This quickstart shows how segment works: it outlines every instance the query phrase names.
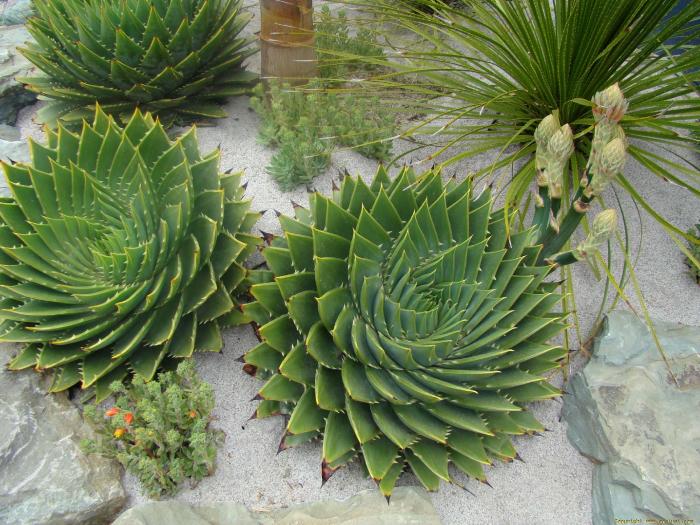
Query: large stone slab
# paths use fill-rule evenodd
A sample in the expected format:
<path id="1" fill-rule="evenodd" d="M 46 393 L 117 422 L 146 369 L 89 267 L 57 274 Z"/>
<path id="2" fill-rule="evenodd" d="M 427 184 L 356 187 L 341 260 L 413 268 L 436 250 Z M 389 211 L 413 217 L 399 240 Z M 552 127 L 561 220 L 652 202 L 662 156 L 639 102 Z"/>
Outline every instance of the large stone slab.
<path id="1" fill-rule="evenodd" d="M 2 363 L 0 367 L 0 522 L 4 525 L 41 525 L 96 524 L 109 522 L 124 504 L 125 497 L 120 481 L 121 471 L 116 463 L 94 455 L 86 456 L 80 450 L 79 441 L 91 433 L 77 409 L 64 395 L 47 395 L 40 375 L 30 372 L 8 372 L 4 365 L 8 355 L 6 348 L 2 348 Z"/>
<path id="2" fill-rule="evenodd" d="M 265 511 L 251 511 L 241 504 L 231 503 L 220 503 L 204 506 L 193 506 L 177 501 L 146 503 L 133 508 L 122 514 L 112 525 L 313 525 L 439 525 L 440 521 L 427 493 L 423 490 L 410 487 L 399 487 L 394 492 L 389 505 L 378 490 L 364 491 L 344 501 L 329 500 L 293 506 L 289 508 Z"/>
<path id="3" fill-rule="evenodd" d="M 598 463 L 593 473 L 593 525 L 613 524 L 618 520 L 693 520 L 700 523 L 700 328 L 671 323 L 655 322 L 655 326 L 672 371 L 678 382 L 677 386 L 645 323 L 629 312 L 617 311 L 610 314 L 595 346 L 592 358 L 583 371 L 574 376 L 568 388 L 571 395 L 565 396 L 563 415 L 567 422 L 569 439 L 578 450 Z"/>
<path id="4" fill-rule="evenodd" d="M 36 94 L 24 88 L 25 87 L 14 79 L 19 76 L 26 76 L 33 68 L 30 62 L 17 51 L 17 46 L 22 45 L 31 38 L 25 27 L 21 25 L 0 27 L 0 123 L 12 125 L 16 123 L 18 111 L 36 100 Z"/>
<path id="5" fill-rule="evenodd" d="M 0 0 L 0 25 L 12 25 L 24 23 L 24 22 L 31 14 L 31 0 Z"/>

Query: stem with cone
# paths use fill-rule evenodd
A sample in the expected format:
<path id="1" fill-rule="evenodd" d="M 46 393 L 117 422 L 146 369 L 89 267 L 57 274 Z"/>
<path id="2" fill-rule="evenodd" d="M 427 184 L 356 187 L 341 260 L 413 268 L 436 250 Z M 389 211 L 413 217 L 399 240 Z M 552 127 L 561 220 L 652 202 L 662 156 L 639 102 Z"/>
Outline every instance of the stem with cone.
<path id="1" fill-rule="evenodd" d="M 624 167 L 626 156 L 627 143 L 624 132 L 619 124 L 629 104 L 616 83 L 593 97 L 593 114 L 596 121 L 590 156 L 571 205 L 561 219 L 561 183 L 565 167 L 573 151 L 573 137 L 568 124 L 555 129 L 559 124 L 556 112 L 541 121 L 535 136 L 537 146 L 536 163 L 538 171 L 539 194 L 536 198 L 536 210 L 534 220 L 538 241 L 543 246 L 538 262 L 550 261 L 558 266 L 574 263 L 579 260 L 587 253 L 592 253 L 607 237 L 599 234 L 593 237 L 593 231 L 584 243 L 586 250 L 578 248 L 569 252 L 559 253 L 568 241 L 590 208 L 590 203 L 602 193 Z M 616 222 L 611 217 L 613 211 L 607 209 L 601 223 L 614 228 Z"/>

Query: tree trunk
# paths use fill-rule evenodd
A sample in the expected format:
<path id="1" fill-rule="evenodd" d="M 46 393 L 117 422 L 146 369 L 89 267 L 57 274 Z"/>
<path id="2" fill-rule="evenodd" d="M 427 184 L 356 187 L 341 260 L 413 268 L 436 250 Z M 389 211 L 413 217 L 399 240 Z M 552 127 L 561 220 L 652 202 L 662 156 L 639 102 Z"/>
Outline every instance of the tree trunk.
<path id="1" fill-rule="evenodd" d="M 261 12 L 261 71 L 263 79 L 278 78 L 293 84 L 301 84 L 317 75 L 317 64 L 314 46 L 313 19 L 313 11 L 312 0 L 260 0 Z"/>

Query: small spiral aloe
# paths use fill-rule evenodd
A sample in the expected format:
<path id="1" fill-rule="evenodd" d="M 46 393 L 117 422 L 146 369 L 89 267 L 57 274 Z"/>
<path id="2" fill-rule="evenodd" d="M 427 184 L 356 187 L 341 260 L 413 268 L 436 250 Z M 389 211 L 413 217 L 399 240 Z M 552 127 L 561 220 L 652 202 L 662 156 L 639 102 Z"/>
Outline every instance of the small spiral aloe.
<path id="1" fill-rule="evenodd" d="M 243 61 L 257 50 L 252 46 L 253 38 L 239 35 L 250 19 L 250 14 L 241 12 L 242 0 L 33 0 L 36 14 L 26 25 L 35 40 L 21 52 L 43 72 L 42 76 L 20 79 L 29 89 L 52 101 L 37 113 L 43 122 L 54 126 L 58 120 L 80 124 L 82 118 L 91 118 L 97 101 L 108 114 L 128 118 L 136 107 L 157 114 L 164 125 L 177 121 L 227 116 L 217 103 L 228 97 L 246 92 L 257 75 L 243 70 Z"/>
<path id="2" fill-rule="evenodd" d="M 10 368 L 56 369 L 50 391 L 61 391 L 81 381 L 83 388 L 96 384 L 99 396 L 107 393 L 110 381 L 124 378 L 129 370 L 149 381 L 166 359 L 190 357 L 194 351 L 218 351 L 222 348 L 221 327 L 246 321 L 233 298 L 246 277 L 243 261 L 257 246 L 258 238 L 247 233 L 258 218 L 244 198 L 239 174 L 219 175 L 219 150 L 203 157 L 199 154 L 195 127 L 172 142 L 159 122 L 137 110 L 123 129 L 98 108 L 92 125 L 84 123 L 80 135 L 60 126 L 56 132 L 48 131 L 48 146 L 30 142 L 31 164 L 1 164 L 13 197 L 0 200 L 0 340 L 27 344 L 10 364 Z"/>
<path id="3" fill-rule="evenodd" d="M 565 314 L 553 311 L 559 302 L 558 283 L 545 280 L 553 269 L 590 255 L 615 229 L 615 211 L 607 210 L 596 219 L 590 236 L 575 249 L 542 257 L 551 247 L 538 240 L 550 232 L 559 243 L 558 217 L 561 196 L 558 181 L 573 149 L 571 130 L 550 119 L 541 125 L 540 182 L 549 207 L 545 216 L 539 210 L 532 228 L 514 232 L 511 215 L 495 207 L 489 190 L 475 196 L 470 179 L 444 182 L 438 169 L 417 176 L 405 167 L 393 181 L 381 167 L 370 184 L 348 175 L 330 197 L 312 194 L 308 209 L 296 206 L 295 217 L 279 216 L 284 235 L 273 238 L 262 252 L 268 267 L 251 274 L 253 301 L 242 308 L 257 325 L 260 343 L 243 356 L 245 371 L 267 381 L 257 395 L 260 400 L 254 418 L 283 414 L 289 417 L 280 450 L 322 437 L 323 443 L 321 470 L 324 481 L 336 470 L 361 454 L 368 472 L 388 498 L 400 474 L 408 467 L 428 490 L 437 490 L 440 480 L 455 482 L 448 465 L 486 483 L 483 467 L 496 459 L 508 461 L 518 457 L 510 437 L 544 430 L 523 403 L 557 397 L 560 393 L 543 375 L 559 366 L 566 350 L 547 342 L 566 327 Z"/>

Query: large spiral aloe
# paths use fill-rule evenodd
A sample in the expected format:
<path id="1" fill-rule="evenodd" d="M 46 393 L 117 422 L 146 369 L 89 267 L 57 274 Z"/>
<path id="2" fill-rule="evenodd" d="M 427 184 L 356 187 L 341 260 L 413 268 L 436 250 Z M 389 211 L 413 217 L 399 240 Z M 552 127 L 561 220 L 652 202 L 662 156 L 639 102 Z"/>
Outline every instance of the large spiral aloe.
<path id="1" fill-rule="evenodd" d="M 265 379 L 255 416 L 290 415 L 280 449 L 323 437 L 322 475 L 324 479 L 361 453 L 368 471 L 388 497 L 402 471 L 408 466 L 428 489 L 435 490 L 441 480 L 452 481 L 449 464 L 480 481 L 487 481 L 482 468 L 494 458 L 507 461 L 518 457 L 509 437 L 544 429 L 522 403 L 556 397 L 560 392 L 542 375 L 557 367 L 566 350 L 547 342 L 566 327 L 562 313 L 556 313 L 558 283 L 544 280 L 553 269 L 592 256 L 617 228 L 615 210 L 603 210 L 591 223 L 589 235 L 575 247 L 566 245 L 593 202 L 624 166 L 627 145 L 618 123 L 628 104 L 617 84 L 593 98 L 595 125 L 592 156 L 581 176 L 572 202 L 561 193 L 567 164 L 574 150 L 573 132 L 553 114 L 541 121 L 536 132 L 538 183 L 531 229 L 519 230 L 503 209 L 494 209 L 489 190 L 475 196 L 469 179 L 444 183 L 438 170 L 418 176 L 404 168 L 392 182 L 381 167 L 369 186 L 360 178 L 346 177 L 330 198 L 314 193 L 307 209 L 296 207 L 295 218 L 280 216 L 284 236 L 273 238 L 263 252 L 268 268 L 251 274 L 253 301 L 243 309 L 259 328 L 260 344 L 244 355 L 245 371 Z"/>
<path id="2" fill-rule="evenodd" d="M 268 380 L 261 390 L 257 417 L 290 412 L 283 448 L 323 436 L 323 473 L 326 478 L 361 452 L 370 475 L 387 496 L 407 464 L 428 489 L 436 489 L 440 480 L 453 480 L 447 467 L 451 463 L 470 476 L 486 481 L 482 467 L 496 458 L 509 461 L 517 456 L 509 436 L 540 431 L 544 428 L 521 403 L 555 397 L 561 392 L 546 381 L 542 374 L 557 367 L 565 350 L 546 342 L 565 327 L 561 314 L 551 312 L 561 297 L 554 291 L 557 284 L 543 281 L 553 266 L 535 264 L 541 247 L 532 245 L 535 228 L 508 236 L 505 211 L 494 209 L 489 191 L 473 196 L 470 181 L 443 183 L 438 170 L 417 177 L 406 168 L 392 182 L 381 168 L 369 187 L 361 178 L 346 177 L 332 198 L 312 194 L 309 209 L 297 207 L 295 218 L 280 216 L 284 234 L 263 251 L 269 269 L 256 274 L 251 292 L 256 300 L 243 309 L 259 326 L 260 344 L 244 355 L 247 371 Z"/>
<path id="3" fill-rule="evenodd" d="M 195 128 L 171 142 L 160 124 L 137 110 L 123 129 L 98 108 L 92 125 L 84 124 L 80 135 L 59 126 L 57 132 L 48 132 L 48 146 L 30 142 L 31 164 L 2 165 L 13 198 L 0 198 L 0 340 L 27 344 L 10 364 L 11 368 L 57 369 L 51 389 L 58 392 L 82 381 L 83 388 L 96 384 L 100 396 L 112 380 L 124 378 L 129 370 L 149 380 L 165 359 L 190 357 L 195 350 L 218 351 L 222 348 L 221 327 L 246 320 L 232 298 L 245 278 L 244 259 L 257 248 L 258 238 L 246 233 L 258 218 L 243 198 L 240 174 L 219 175 L 219 150 L 202 157 L 198 150 Z"/>
<path id="4" fill-rule="evenodd" d="M 40 120 L 53 125 L 58 120 L 79 123 L 82 118 L 91 118 L 97 100 L 109 114 L 130 116 L 135 107 L 158 114 L 164 125 L 175 121 L 227 116 L 217 104 L 224 98 L 245 92 L 256 75 L 243 70 L 243 61 L 257 50 L 251 45 L 253 38 L 239 36 L 250 18 L 249 13 L 241 13 L 242 0 L 33 0 L 37 15 L 28 21 L 27 26 L 36 42 L 28 44 L 22 53 L 43 72 L 43 76 L 21 79 L 28 88 L 53 101 L 39 111 Z"/>

